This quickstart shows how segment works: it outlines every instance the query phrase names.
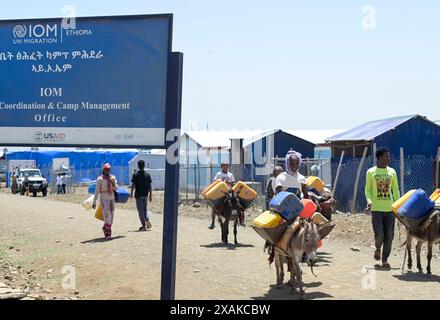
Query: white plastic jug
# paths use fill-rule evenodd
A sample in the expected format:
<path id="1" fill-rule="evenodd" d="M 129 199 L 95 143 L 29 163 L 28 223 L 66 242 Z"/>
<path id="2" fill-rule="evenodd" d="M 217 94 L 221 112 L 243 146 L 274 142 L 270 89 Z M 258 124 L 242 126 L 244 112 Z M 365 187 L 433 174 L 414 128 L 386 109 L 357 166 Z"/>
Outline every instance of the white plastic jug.
<path id="1" fill-rule="evenodd" d="M 92 195 L 83 202 L 82 205 L 83 206 L 85 210 L 92 210 L 93 201 L 94 199 L 94 195 Z"/>

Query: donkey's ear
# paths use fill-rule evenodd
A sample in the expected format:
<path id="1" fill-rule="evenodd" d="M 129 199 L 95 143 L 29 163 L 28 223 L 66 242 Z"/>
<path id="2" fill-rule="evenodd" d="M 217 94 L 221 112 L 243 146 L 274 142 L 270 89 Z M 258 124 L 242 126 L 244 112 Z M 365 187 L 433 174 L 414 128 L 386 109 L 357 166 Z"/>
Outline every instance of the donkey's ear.
<path id="1" fill-rule="evenodd" d="M 309 224 L 305 221 L 303 221 L 303 226 L 306 231 L 309 229 Z"/>

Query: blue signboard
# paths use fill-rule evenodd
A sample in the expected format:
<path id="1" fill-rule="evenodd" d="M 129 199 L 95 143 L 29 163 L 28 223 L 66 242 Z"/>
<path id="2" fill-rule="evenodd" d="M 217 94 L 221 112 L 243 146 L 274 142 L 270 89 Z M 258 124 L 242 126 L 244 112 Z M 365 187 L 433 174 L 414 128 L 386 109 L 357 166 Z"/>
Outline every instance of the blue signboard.
<path id="1" fill-rule="evenodd" d="M 164 146 L 167 86 L 167 72 L 169 55 L 171 51 L 171 14 L 150 16 L 95 17 L 77 18 L 74 27 L 60 19 L 44 19 L 0 21 L 0 144 L 4 145 L 123 146 Z"/>

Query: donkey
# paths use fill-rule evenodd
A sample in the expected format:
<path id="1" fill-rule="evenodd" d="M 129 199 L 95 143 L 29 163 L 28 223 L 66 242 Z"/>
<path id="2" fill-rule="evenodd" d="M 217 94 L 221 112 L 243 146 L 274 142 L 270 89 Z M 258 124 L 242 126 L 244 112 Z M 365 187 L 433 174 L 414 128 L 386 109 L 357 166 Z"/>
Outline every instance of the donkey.
<path id="1" fill-rule="evenodd" d="M 218 218 L 218 221 L 221 227 L 221 239 L 223 243 L 228 244 L 229 225 L 229 221 L 233 221 L 234 225 L 234 231 L 233 229 L 234 237 L 234 242 L 237 246 L 238 243 L 237 238 L 237 227 L 239 223 L 240 215 L 244 215 L 244 211 L 236 194 L 232 190 L 225 194 L 227 195 L 225 201 L 215 212 Z"/>
<path id="2" fill-rule="evenodd" d="M 296 292 L 296 284 L 299 288 L 299 294 L 304 295 L 305 293 L 303 287 L 302 276 L 302 272 L 299 264 L 305 253 L 307 258 L 307 263 L 310 267 L 313 275 L 313 267 L 317 260 L 318 241 L 320 240 L 320 235 L 317 226 L 312 222 L 300 219 L 300 228 L 297 228 L 290 241 L 288 247 L 287 252 L 285 253 L 275 247 L 275 260 L 277 279 L 277 284 L 280 288 L 284 281 L 284 272 L 283 263 L 287 262 L 288 266 L 288 270 L 290 270 L 290 279 L 289 284 L 293 287 L 291 292 Z"/>
<path id="3" fill-rule="evenodd" d="M 404 272 L 404 267 L 406 258 L 406 254 L 408 254 L 408 262 L 407 266 L 410 271 L 412 267 L 412 257 L 411 252 L 412 244 L 412 240 L 415 239 L 417 240 L 416 248 L 417 264 L 417 268 L 422 274 L 423 270 L 421 263 L 420 255 L 422 246 L 426 241 L 428 243 L 427 264 L 427 274 L 431 274 L 431 270 L 432 248 L 434 244 L 440 241 L 440 211 L 437 210 L 432 213 L 428 219 L 419 226 L 416 230 L 411 230 L 408 228 L 406 228 L 407 232 L 407 237 L 405 242 L 402 246 L 406 245 L 406 249 L 402 268 L 402 272 Z"/>

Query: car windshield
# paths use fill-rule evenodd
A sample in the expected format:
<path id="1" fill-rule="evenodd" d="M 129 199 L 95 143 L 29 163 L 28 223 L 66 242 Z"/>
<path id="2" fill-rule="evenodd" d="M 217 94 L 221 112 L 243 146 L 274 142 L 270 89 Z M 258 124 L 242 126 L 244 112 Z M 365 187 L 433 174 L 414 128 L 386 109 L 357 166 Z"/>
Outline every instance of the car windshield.
<path id="1" fill-rule="evenodd" d="M 28 170 L 30 171 L 20 172 L 20 177 L 25 177 L 23 176 L 28 175 L 30 177 L 40 177 L 40 172 L 37 170 Z"/>

